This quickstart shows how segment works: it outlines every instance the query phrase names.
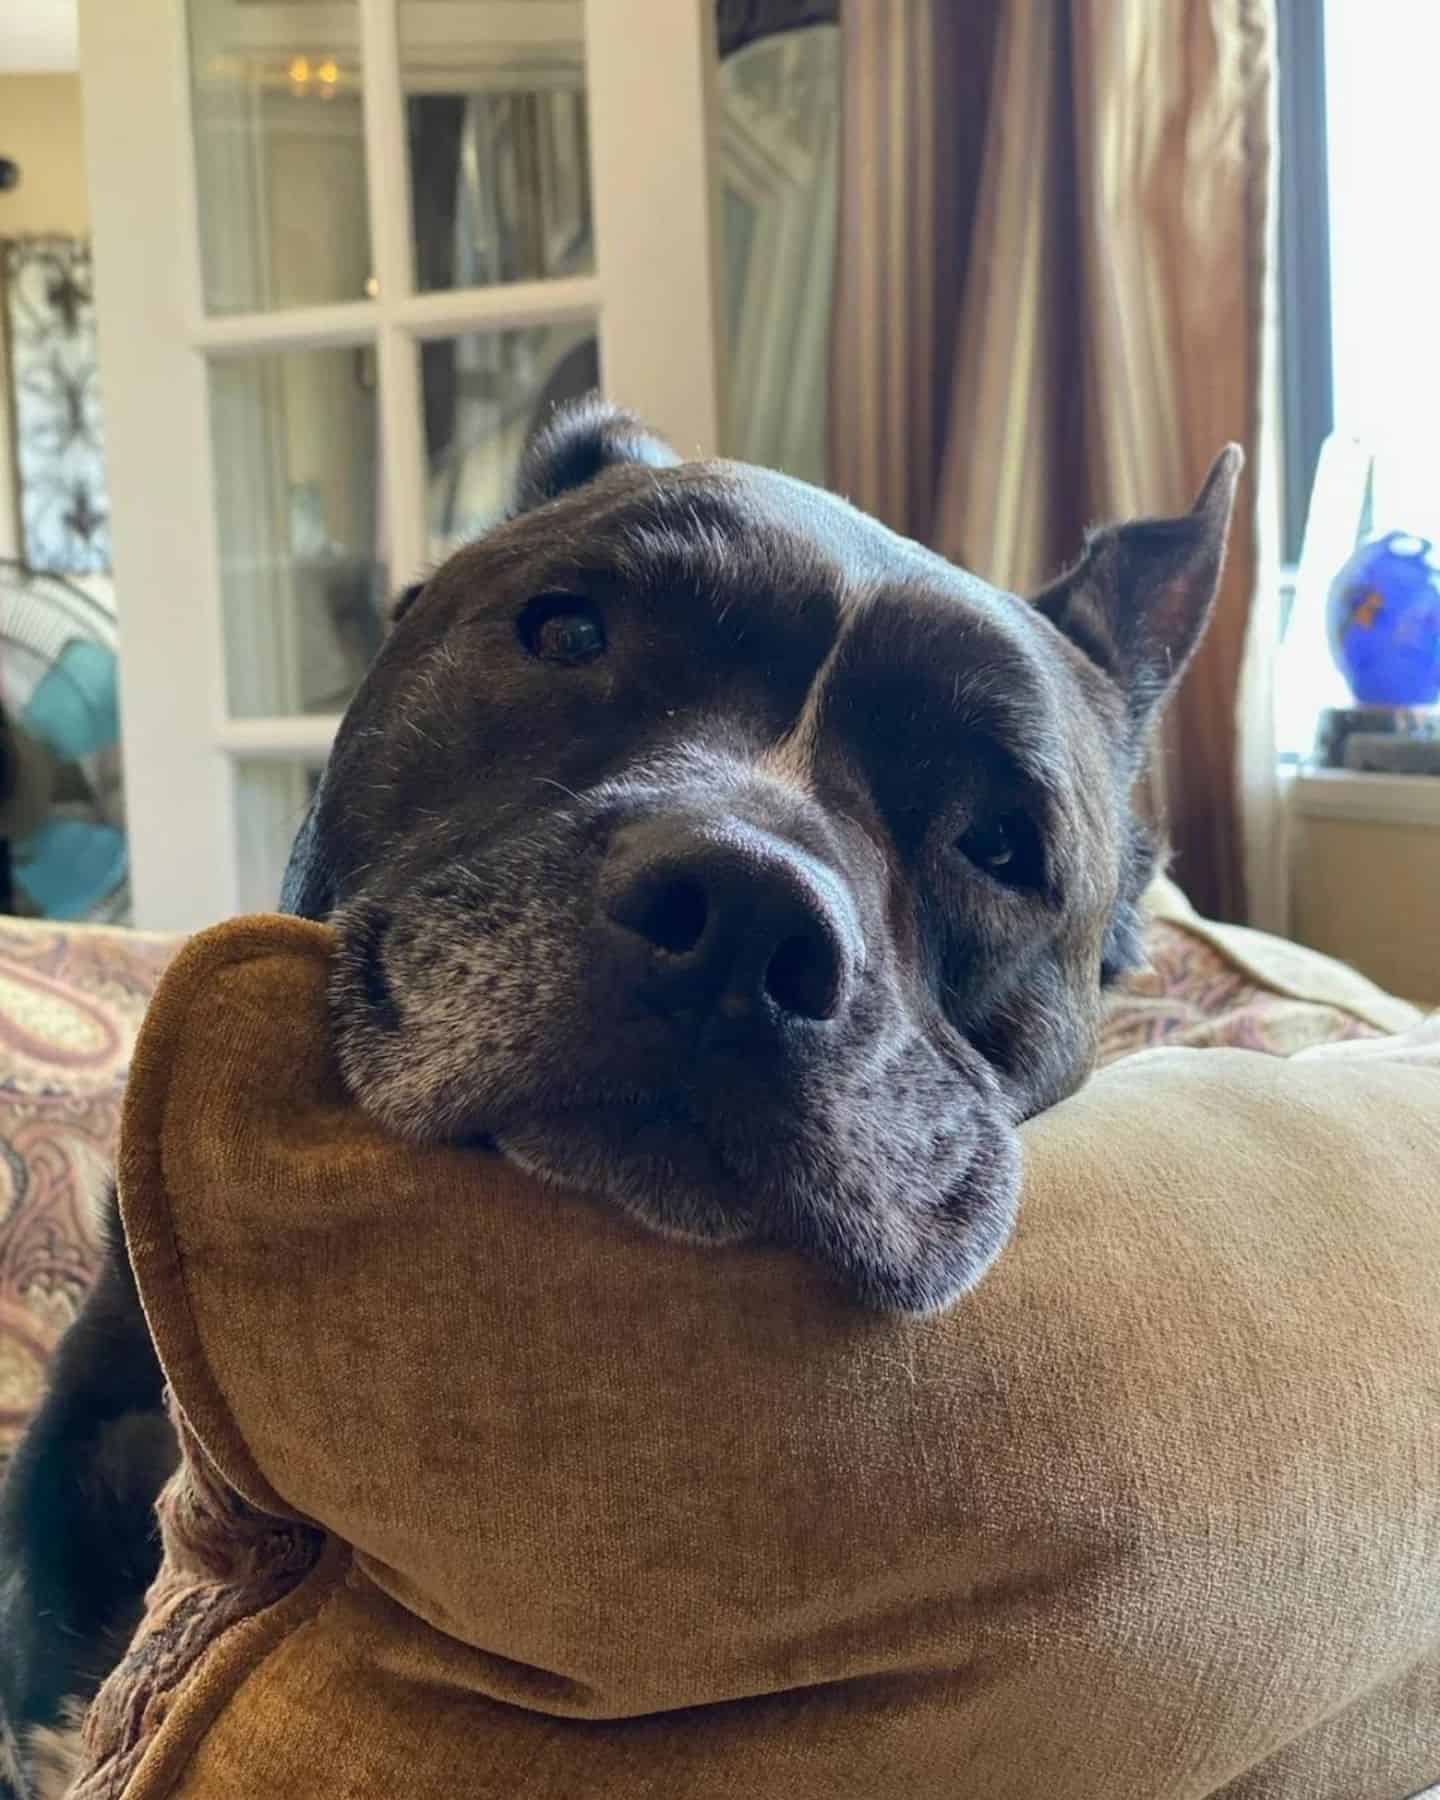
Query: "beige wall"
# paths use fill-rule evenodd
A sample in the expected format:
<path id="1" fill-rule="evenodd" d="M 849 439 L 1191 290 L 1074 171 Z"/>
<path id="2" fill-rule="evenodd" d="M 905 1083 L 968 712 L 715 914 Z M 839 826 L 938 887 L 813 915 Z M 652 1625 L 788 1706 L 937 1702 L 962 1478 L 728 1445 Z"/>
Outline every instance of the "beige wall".
<path id="1" fill-rule="evenodd" d="M 1295 821 L 1294 868 L 1294 932 L 1301 941 L 1353 964 L 1388 990 L 1420 1002 L 1440 1004 L 1440 829 L 1430 826 L 1303 816 Z"/>
<path id="2" fill-rule="evenodd" d="M 79 77 L 71 74 L 0 75 L 0 153 L 21 165 L 21 183 L 16 189 L 0 194 L 0 237 L 52 231 L 84 235 L 89 225 L 84 167 Z"/>

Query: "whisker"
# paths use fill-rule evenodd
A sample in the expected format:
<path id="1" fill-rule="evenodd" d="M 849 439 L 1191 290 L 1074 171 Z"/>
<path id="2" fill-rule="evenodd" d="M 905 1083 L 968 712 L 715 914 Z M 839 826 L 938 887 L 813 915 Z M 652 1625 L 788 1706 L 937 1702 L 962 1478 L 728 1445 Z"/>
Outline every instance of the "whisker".
<path id="1" fill-rule="evenodd" d="M 551 786 L 557 789 L 579 804 L 583 804 L 582 796 L 561 782 L 550 777 L 536 777 L 535 780 L 539 783 Z"/>

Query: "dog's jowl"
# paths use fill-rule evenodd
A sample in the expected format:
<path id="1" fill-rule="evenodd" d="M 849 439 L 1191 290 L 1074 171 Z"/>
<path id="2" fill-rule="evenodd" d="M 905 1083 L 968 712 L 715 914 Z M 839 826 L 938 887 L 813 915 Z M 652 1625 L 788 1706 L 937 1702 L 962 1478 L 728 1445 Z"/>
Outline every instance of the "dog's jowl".
<path id="1" fill-rule="evenodd" d="M 332 1023 L 343 1070 L 358 1103 L 400 1135 L 469 1145 L 625 1210 L 657 1231 L 708 1241 L 763 1240 L 817 1260 L 859 1303 L 913 1314 L 949 1305 L 982 1277 L 1010 1234 L 1019 1188 L 1018 1123 L 1072 1091 L 1091 1068 L 1105 984 L 1136 958 L 1139 899 L 1156 854 L 1129 801 L 1154 715 L 1199 640 L 1217 584 L 1240 457 L 1223 453 L 1189 514 L 1098 531 L 1075 568 L 1032 602 L 1002 593 L 816 489 L 732 462 L 682 464 L 630 417 L 594 404 L 563 413 L 530 449 L 514 514 L 401 599 L 389 638 L 349 710 L 287 873 L 284 905 L 338 928 Z M 153 1558 L 132 1554 L 169 1449 L 157 1415 L 159 1388 L 118 1244 L 13 1475 L 0 1519 L 0 1692 L 19 1746 L 92 1688 L 132 1620 Z M 118 1535 L 129 1560 L 107 1587 L 89 1573 Z M 123 1345 L 128 1379 L 117 1384 L 110 1343 Z"/>

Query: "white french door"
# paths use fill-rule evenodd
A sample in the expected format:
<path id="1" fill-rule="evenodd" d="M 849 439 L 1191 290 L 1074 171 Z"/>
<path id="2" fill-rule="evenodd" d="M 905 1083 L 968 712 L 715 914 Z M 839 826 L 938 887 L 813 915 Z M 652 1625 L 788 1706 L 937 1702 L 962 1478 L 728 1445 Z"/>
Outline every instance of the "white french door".
<path id="1" fill-rule="evenodd" d="M 117 587 L 122 617 L 122 711 L 136 923 L 190 930 L 233 911 L 274 905 L 282 859 L 345 703 L 380 638 L 386 598 L 496 513 L 531 421 L 554 398 L 595 385 L 648 418 L 687 454 L 713 454 L 722 444 L 722 329 L 716 225 L 714 0 L 81 0 L 81 48 Z"/>

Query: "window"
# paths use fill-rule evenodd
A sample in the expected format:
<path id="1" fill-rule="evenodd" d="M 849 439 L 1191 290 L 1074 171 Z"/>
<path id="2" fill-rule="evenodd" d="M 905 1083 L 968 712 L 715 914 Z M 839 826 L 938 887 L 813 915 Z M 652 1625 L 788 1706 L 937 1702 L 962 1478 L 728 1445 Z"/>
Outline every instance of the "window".
<path id="1" fill-rule="evenodd" d="M 1287 581 L 1278 722 L 1282 755 L 1305 754 L 1312 744 L 1318 708 L 1346 698 L 1325 646 L 1322 585 L 1353 543 L 1362 513 L 1329 524 L 1335 535 L 1307 569 L 1299 593 L 1295 587 L 1320 447 L 1332 432 L 1359 440 L 1380 462 L 1385 523 L 1440 539 L 1440 34 L 1440 7 L 1409 0 L 1278 0 L 1280 409 L 1282 441 L 1281 549 Z"/>
<path id="2" fill-rule="evenodd" d="M 1279 223 L 1285 562 L 1296 563 L 1319 447 L 1332 428 L 1354 435 L 1416 469 L 1416 479 L 1440 485 L 1440 222 L 1440 7 L 1390 0 L 1279 0 L 1280 118 Z"/>
<path id="3" fill-rule="evenodd" d="M 1427 474 L 1432 489 L 1440 485 L 1440 6 L 1403 0 L 1325 0 L 1325 109 L 1329 173 L 1331 360 L 1335 424 Z"/>

